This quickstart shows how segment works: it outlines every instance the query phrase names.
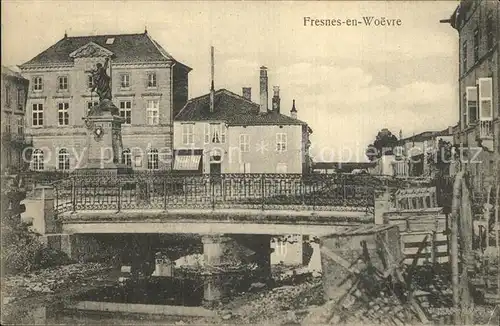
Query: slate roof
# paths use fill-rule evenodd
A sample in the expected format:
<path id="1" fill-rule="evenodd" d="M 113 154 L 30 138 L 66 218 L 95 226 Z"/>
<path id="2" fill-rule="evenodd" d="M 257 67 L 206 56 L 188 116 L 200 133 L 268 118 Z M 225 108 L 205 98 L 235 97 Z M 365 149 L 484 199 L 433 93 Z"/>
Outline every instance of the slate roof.
<path id="1" fill-rule="evenodd" d="M 214 103 L 214 112 L 210 112 L 210 93 L 196 98 L 190 99 L 174 119 L 176 121 L 224 121 L 229 125 L 307 125 L 307 123 L 276 112 L 270 111 L 264 114 L 259 113 L 260 108 L 258 104 L 248 100 L 243 97 L 225 89 L 220 89 L 215 92 Z"/>
<path id="2" fill-rule="evenodd" d="M 73 59 L 69 55 L 74 51 L 90 42 L 93 42 L 105 48 L 114 53 L 113 62 L 120 63 L 164 61 L 172 60 L 177 62 L 173 57 L 146 33 L 140 34 L 129 34 L 107 35 L 85 36 L 65 37 L 21 66 L 43 65 L 72 63 Z M 114 38 L 113 44 L 105 44 L 109 38 Z"/>

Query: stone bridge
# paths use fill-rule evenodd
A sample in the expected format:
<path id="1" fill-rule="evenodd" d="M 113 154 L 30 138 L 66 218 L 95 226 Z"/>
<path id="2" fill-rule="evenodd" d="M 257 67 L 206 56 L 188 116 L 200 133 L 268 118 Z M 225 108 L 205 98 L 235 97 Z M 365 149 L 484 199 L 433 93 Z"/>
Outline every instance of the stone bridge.
<path id="1" fill-rule="evenodd" d="M 65 251 L 74 258 L 83 259 L 92 253 L 102 251 L 102 236 L 120 235 L 149 237 L 188 234 L 201 236 L 206 261 L 214 265 L 234 258 L 235 254 L 228 254 L 224 247 L 235 247 L 226 243 L 238 243 L 257 253 L 266 265 L 269 260 L 283 263 L 302 261 L 303 251 L 303 239 L 316 238 L 331 234 L 339 234 L 354 227 L 373 225 L 376 220 L 382 221 L 382 215 L 375 212 L 378 208 L 387 206 L 388 194 L 377 192 L 385 187 L 384 182 L 371 176 L 335 175 L 256 174 L 181 176 L 144 174 L 122 175 L 87 175 L 77 174 L 55 182 L 48 186 L 38 187 L 26 206 L 28 216 L 44 213 L 33 220 L 33 227 L 45 236 L 47 243 Z M 139 242 L 138 254 L 143 257 L 151 256 L 152 244 L 144 239 Z M 300 240 L 293 243 L 280 244 L 281 238 L 292 236 Z M 319 244 L 314 244 L 314 258 L 319 265 Z"/>

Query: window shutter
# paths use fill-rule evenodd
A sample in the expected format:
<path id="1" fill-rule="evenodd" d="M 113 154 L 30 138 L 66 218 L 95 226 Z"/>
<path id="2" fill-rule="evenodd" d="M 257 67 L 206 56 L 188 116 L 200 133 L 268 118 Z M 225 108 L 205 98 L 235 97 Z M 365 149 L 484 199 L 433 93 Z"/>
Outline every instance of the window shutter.
<path id="1" fill-rule="evenodd" d="M 209 144 L 210 142 L 210 124 L 206 123 L 204 125 L 204 142 L 205 144 Z"/>
<path id="2" fill-rule="evenodd" d="M 221 143 L 225 143 L 226 141 L 226 127 L 224 123 L 222 123 L 221 125 L 220 123 L 221 139 Z"/>
<path id="3" fill-rule="evenodd" d="M 480 120 L 485 121 L 491 121 L 493 117 L 493 113 L 492 92 L 492 78 L 479 78 L 478 82 L 479 88 L 479 106 Z"/>
<path id="4" fill-rule="evenodd" d="M 467 87 L 466 90 L 466 104 L 465 102 L 467 113 L 467 124 L 474 123 L 477 119 L 477 104 L 478 94 L 477 87 Z"/>
<path id="5" fill-rule="evenodd" d="M 461 104 L 462 110 L 462 130 L 463 128 L 464 130 L 468 123 L 468 116 L 467 99 L 467 95 L 465 92 L 463 95 L 462 102 L 462 106 Z"/>

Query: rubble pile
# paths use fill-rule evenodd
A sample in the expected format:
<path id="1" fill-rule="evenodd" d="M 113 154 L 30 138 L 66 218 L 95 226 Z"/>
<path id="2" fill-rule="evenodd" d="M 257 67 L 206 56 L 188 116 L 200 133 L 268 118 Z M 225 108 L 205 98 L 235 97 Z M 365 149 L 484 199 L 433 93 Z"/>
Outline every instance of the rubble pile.
<path id="1" fill-rule="evenodd" d="M 53 293 L 62 287 L 77 283 L 81 283 L 84 278 L 109 269 L 109 266 L 99 263 L 79 263 L 69 265 L 54 267 L 18 275 L 6 277 L 2 280 L 3 304 L 11 303 L 20 299 L 28 297 L 36 293 Z"/>
<path id="2" fill-rule="evenodd" d="M 317 288 L 321 281 L 316 279 L 312 282 L 306 282 L 295 285 L 288 285 L 274 288 L 270 291 L 253 294 L 256 296 L 244 304 L 236 308 L 231 310 L 232 315 L 241 323 L 246 324 L 278 324 L 284 321 L 295 323 L 300 322 L 300 314 L 296 312 L 308 305 L 309 298 L 302 295 L 308 292 L 313 288 Z"/>

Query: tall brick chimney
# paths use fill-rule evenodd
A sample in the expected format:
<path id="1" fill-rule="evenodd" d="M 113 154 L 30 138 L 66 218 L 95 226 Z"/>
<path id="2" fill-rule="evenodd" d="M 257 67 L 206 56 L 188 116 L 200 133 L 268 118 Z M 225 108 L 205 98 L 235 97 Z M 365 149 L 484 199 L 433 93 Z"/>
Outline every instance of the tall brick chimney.
<path id="1" fill-rule="evenodd" d="M 250 101 L 251 101 L 251 87 L 243 87 L 242 90 L 242 96 L 246 99 Z"/>
<path id="2" fill-rule="evenodd" d="M 260 114 L 264 114 L 268 112 L 268 82 L 267 71 L 267 67 L 263 66 L 260 69 Z"/>
<path id="3" fill-rule="evenodd" d="M 295 104 L 295 99 L 293 99 L 293 103 L 292 108 L 290 111 L 290 116 L 295 119 L 297 119 L 297 112 Z"/>
<path id="4" fill-rule="evenodd" d="M 272 110 L 273 112 L 280 113 L 280 105 L 279 86 L 273 86 L 273 90 L 274 94 L 272 100 Z"/>

